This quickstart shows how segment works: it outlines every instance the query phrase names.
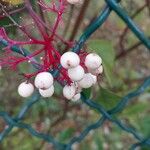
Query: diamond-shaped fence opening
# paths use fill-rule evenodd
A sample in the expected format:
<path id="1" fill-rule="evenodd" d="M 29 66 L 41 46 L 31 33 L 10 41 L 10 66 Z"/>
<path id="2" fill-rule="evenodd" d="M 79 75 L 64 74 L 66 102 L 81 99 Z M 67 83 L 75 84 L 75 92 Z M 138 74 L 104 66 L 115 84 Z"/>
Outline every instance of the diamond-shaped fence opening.
<path id="1" fill-rule="evenodd" d="M 81 98 L 82 102 L 86 105 L 90 107 L 88 108 L 94 110 L 99 114 L 99 119 L 94 123 L 84 128 L 83 131 L 74 137 L 67 143 L 62 143 L 60 142 L 54 137 L 49 134 L 40 133 L 31 126 L 30 125 L 23 122 L 23 120 L 25 116 L 32 107 L 34 104 L 38 103 L 40 99 L 40 94 L 36 93 L 24 104 L 17 116 L 12 117 L 6 112 L 0 112 L 0 118 L 4 119 L 8 126 L 6 126 L 8 127 L 3 129 L 3 126 L 0 119 L 0 122 L 2 126 L 2 131 L 0 134 L 0 139 L 1 143 L 3 141 L 5 137 L 7 137 L 14 127 L 16 127 L 27 130 L 30 134 L 53 145 L 55 149 L 66 150 L 70 150 L 74 147 L 76 143 L 79 143 L 83 141 L 88 134 L 92 132 L 96 129 L 102 127 L 105 122 L 111 122 L 115 125 L 123 131 L 121 132 L 126 132 L 130 134 L 135 138 L 136 142 L 135 144 L 131 145 L 131 149 L 135 149 L 139 146 L 146 146 L 150 149 L 150 138 L 148 137 L 143 137 L 141 133 L 138 133 L 136 129 L 132 127 L 127 125 L 122 121 L 116 117 L 114 117 L 114 115 L 119 113 L 127 107 L 128 102 L 132 101 L 135 97 L 137 97 L 150 87 L 150 79 L 149 77 L 145 79 L 145 80 L 139 87 L 128 94 L 121 98 L 118 104 L 114 107 L 109 110 L 106 110 L 102 105 L 97 103 L 93 100 L 87 98 L 83 92 Z M 105 0 L 106 4 L 105 9 L 101 10 L 99 15 L 87 28 L 84 32 L 79 39 L 77 43 L 72 50 L 72 51 L 77 53 L 83 46 L 84 44 L 95 31 L 104 23 L 111 13 L 111 12 L 115 12 L 126 24 L 129 28 L 146 48 L 150 51 L 150 41 L 140 29 L 123 9 L 120 4 L 120 0 Z M 0 36 L 0 42 L 3 46 L 7 46 L 9 43 L 4 38 L 3 40 Z M 16 52 L 20 52 L 17 46 L 12 46 L 11 50 Z M 21 54 L 26 55 L 28 55 L 28 52 L 24 49 L 23 48 Z"/>

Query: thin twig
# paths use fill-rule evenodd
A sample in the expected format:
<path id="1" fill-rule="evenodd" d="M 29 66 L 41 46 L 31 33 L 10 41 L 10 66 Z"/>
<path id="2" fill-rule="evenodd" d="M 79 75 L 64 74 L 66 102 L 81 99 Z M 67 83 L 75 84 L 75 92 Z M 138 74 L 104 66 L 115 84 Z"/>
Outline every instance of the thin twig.
<path id="1" fill-rule="evenodd" d="M 78 32 L 78 30 L 82 22 L 86 11 L 90 2 L 90 0 L 85 0 L 83 4 L 79 14 L 75 22 L 75 23 L 71 36 L 70 35 L 69 41 L 75 40 L 74 39 Z"/>
<path id="2" fill-rule="evenodd" d="M 141 41 L 140 41 L 136 43 L 130 47 L 121 52 L 116 56 L 116 60 L 121 59 L 121 58 L 126 56 L 127 54 L 131 52 L 135 49 L 136 49 L 143 44 Z M 150 38 L 150 37 L 149 36 L 149 38 Z"/>
<path id="3" fill-rule="evenodd" d="M 74 9 L 74 5 L 71 5 L 69 15 L 66 22 L 65 28 L 63 33 L 63 37 L 65 37 L 70 26 L 72 17 L 73 15 Z"/>
<path id="4" fill-rule="evenodd" d="M 22 11 L 26 8 L 25 7 L 21 7 L 21 8 L 16 9 L 9 12 L 7 13 L 10 15 L 12 15 L 13 13 L 13 15 Z M 7 17 L 8 16 L 0 15 L 0 19 Z M 0 4 L 2 5 L 1 2 Z"/>
<path id="5" fill-rule="evenodd" d="M 9 13 L 7 13 L 7 12 L 2 4 L 0 2 L 1 9 L 5 14 L 12 22 L 14 25 L 20 27 L 20 25 L 11 17 Z"/>
<path id="6" fill-rule="evenodd" d="M 123 43 L 126 35 L 129 29 L 127 25 L 120 36 L 119 41 L 120 50 L 123 51 L 125 51 L 124 44 Z M 141 12 L 143 11 L 143 8 L 144 10 L 147 5 L 147 3 L 144 4 L 144 5 L 135 11 L 135 13 L 130 17 L 133 19 Z"/>

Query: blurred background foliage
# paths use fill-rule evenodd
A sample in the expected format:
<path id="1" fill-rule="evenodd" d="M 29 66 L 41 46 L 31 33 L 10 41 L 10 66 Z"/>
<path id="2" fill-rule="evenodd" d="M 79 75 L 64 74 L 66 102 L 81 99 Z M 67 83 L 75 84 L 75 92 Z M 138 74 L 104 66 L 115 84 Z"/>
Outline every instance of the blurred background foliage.
<path id="1" fill-rule="evenodd" d="M 1 0 L 4 2 L 14 5 L 22 4 L 23 2 L 23 0 Z"/>
<path id="2" fill-rule="evenodd" d="M 124 22 L 114 13 L 112 13 L 102 27 L 96 31 L 86 44 L 87 51 L 94 51 L 100 55 L 103 59 L 104 70 L 104 74 L 100 76 L 97 83 L 94 88 L 86 90 L 85 92 L 87 96 L 92 98 L 97 102 L 102 104 L 107 109 L 109 109 L 116 105 L 122 96 L 133 90 L 150 75 L 150 54 L 147 49 L 143 46 L 126 26 Z M 95 111 L 90 109 L 79 101 L 75 103 L 65 100 L 62 96 L 62 87 L 55 83 L 55 94 L 52 98 L 46 99 L 42 99 L 32 107 L 24 121 L 34 127 L 37 131 L 45 133 L 50 133 L 63 142 L 67 142 L 72 137 L 80 133 L 85 127 L 98 119 L 99 117 Z M 127 150 L 135 140 L 132 136 L 122 131 L 110 122 L 105 122 L 102 128 L 96 130 L 90 133 L 84 141 L 80 144 L 74 145 L 74 150 Z M 104 5 L 104 1 L 91 0 L 85 0 L 82 6 L 69 6 L 68 10 L 65 12 L 63 25 L 58 32 L 66 39 L 71 40 L 77 40 L 86 27 L 93 21 L 102 9 Z M 32 68 L 28 65 L 23 65 L 18 68 L 18 71 L 13 71 L 3 67 L 0 73 L 0 111 L 7 111 L 12 116 L 17 114 L 26 100 L 18 96 L 17 91 L 17 87 L 23 79 L 19 74 L 27 70 L 31 72 Z M 150 89 L 130 103 L 124 111 L 116 115 L 127 125 L 136 127 L 145 137 L 150 136 L 150 119 L 149 115 L 150 111 Z M 0 144 L 0 150 L 53 150 L 52 145 L 31 136 L 25 130 L 14 128 L 10 135 Z M 128 13 L 141 28 L 148 37 L 150 34 L 150 0 L 127 0 L 120 3 Z M 25 23 L 32 24 L 32 20 L 29 19 L 28 12 L 25 10 L 24 5 L 21 0 L 1 0 L 0 2 L 5 5 L 8 13 L 10 12 L 12 17 L 20 24 Z M 5 17 L 0 20 L 0 26 L 6 28 L 10 38 L 24 40 L 25 37 L 21 34 L 19 30 L 14 26 L 9 18 Z M 51 24 L 54 15 L 44 13 L 45 22 Z M 33 7 L 38 14 L 41 15 L 40 9 L 35 0 L 32 0 Z M 6 126 L 4 120 L 0 117 L 0 131 L 1 133 Z M 38 32 L 30 27 L 28 28 L 34 36 L 38 38 Z M 64 47 L 58 43 L 58 48 L 63 52 Z M 25 47 L 32 51 L 35 47 Z M 145 147 L 142 147 L 141 150 L 149 150 Z M 0 8 L 0 16 L 4 15 Z M 0 47 L 1 52 L 0 55 L 2 55 L 2 47 Z M 48 4 L 51 0 L 46 0 Z"/>

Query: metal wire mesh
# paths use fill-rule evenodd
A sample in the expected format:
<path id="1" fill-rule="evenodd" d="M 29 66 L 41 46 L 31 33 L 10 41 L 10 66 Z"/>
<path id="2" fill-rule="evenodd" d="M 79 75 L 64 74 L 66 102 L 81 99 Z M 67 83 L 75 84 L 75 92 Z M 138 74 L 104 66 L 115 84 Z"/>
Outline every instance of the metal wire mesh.
<path id="1" fill-rule="evenodd" d="M 113 116 L 118 113 L 122 111 L 127 106 L 128 102 L 133 100 L 133 98 L 138 96 L 143 93 L 146 89 L 150 87 L 150 77 L 146 79 L 145 79 L 144 83 L 140 85 L 137 89 L 123 97 L 120 101 L 115 107 L 110 110 L 105 110 L 102 105 L 98 104 L 92 100 L 91 99 L 87 99 L 83 92 L 82 95 L 81 99 L 84 104 L 88 105 L 91 109 L 95 109 L 99 113 L 100 117 L 96 122 L 86 127 L 79 135 L 72 138 L 69 142 L 70 143 L 62 143 L 56 140 L 53 136 L 40 133 L 35 130 L 29 125 L 23 122 L 24 117 L 34 104 L 39 102 L 40 98 L 40 96 L 38 93 L 34 93 L 34 94 L 24 105 L 20 110 L 19 114 L 17 116 L 13 117 L 9 116 L 7 112 L 0 112 L 0 116 L 4 119 L 7 124 L 7 126 L 4 130 L 0 135 L 0 143 L 6 137 L 7 137 L 14 127 L 25 129 L 32 135 L 45 141 L 49 143 L 53 144 L 54 147 L 59 150 L 71 150 L 74 143 L 80 143 L 87 136 L 90 131 L 99 128 L 103 125 L 106 120 L 108 121 L 108 120 L 116 125 L 124 131 L 134 136 L 134 137 L 137 141 L 138 142 L 132 145 L 131 144 L 131 149 L 135 149 L 139 146 L 146 146 L 150 148 L 150 138 L 148 137 L 144 137 L 133 128 L 130 127 L 123 123 L 121 120 L 114 117 Z M 128 26 L 131 30 L 142 43 L 150 50 L 150 41 L 144 34 L 137 26 L 134 22 L 127 14 L 122 8 L 120 4 L 119 5 L 119 0 L 105 0 L 107 4 L 106 5 L 104 9 L 97 18 L 85 31 L 81 36 L 75 47 L 71 50 L 77 53 L 79 49 L 81 49 L 84 44 L 89 37 L 104 23 L 109 16 L 112 10 L 113 11 L 128 25 Z M 25 56 L 29 55 L 28 54 L 28 52 L 25 48 L 21 51 L 15 46 L 10 49 Z M 3 39 L 0 38 L 0 42 L 3 46 L 7 46 L 9 43 Z M 60 73 L 56 69 L 53 73 L 54 76 L 56 76 Z"/>

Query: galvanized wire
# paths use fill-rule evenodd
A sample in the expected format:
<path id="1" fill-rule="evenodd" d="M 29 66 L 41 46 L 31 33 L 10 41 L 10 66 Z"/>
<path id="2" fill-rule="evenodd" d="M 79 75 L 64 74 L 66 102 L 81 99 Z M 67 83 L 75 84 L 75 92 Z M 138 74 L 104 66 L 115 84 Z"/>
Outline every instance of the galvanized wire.
<path id="1" fill-rule="evenodd" d="M 6 128 L 4 130 L 0 135 L 0 143 L 6 137 L 7 137 L 14 127 L 22 128 L 23 129 L 27 130 L 30 134 L 47 142 L 53 144 L 54 147 L 59 150 L 71 150 L 74 143 L 80 143 L 88 134 L 90 132 L 102 126 L 106 120 L 111 122 L 113 123 L 125 132 L 126 132 L 132 135 L 137 141 L 138 142 L 132 145 L 131 144 L 131 149 L 135 149 L 140 146 L 146 146 L 150 148 L 150 137 L 143 137 L 141 133 L 137 133 L 139 132 L 134 128 L 132 128 L 128 126 L 115 116 L 116 117 L 113 116 L 125 109 L 129 103 L 131 101 L 136 97 L 143 93 L 144 91 L 150 87 L 150 77 L 146 78 L 144 82 L 137 89 L 123 97 L 115 107 L 110 110 L 107 111 L 102 105 L 97 103 L 90 99 L 86 98 L 86 97 L 83 92 L 82 95 L 81 99 L 83 103 L 87 105 L 90 109 L 94 109 L 100 116 L 99 120 L 98 120 L 94 123 L 86 127 L 79 135 L 74 137 L 67 143 L 62 143 L 49 134 L 49 135 L 37 132 L 36 130 L 32 128 L 30 124 L 23 123 L 23 120 L 25 116 L 35 103 L 38 103 L 40 100 L 40 96 L 36 91 L 35 93 L 23 106 L 17 116 L 13 117 L 11 116 L 6 112 L 0 112 L 0 116 L 4 119 L 7 124 Z M 117 12 L 116 13 L 128 26 L 140 41 L 142 41 L 145 46 L 150 50 L 150 41 L 140 29 L 123 9 L 120 5 L 118 0 L 105 0 L 107 4 L 104 9 L 97 18 L 85 31 L 81 36 L 75 47 L 71 50 L 78 53 L 86 41 L 106 20 L 109 16 L 111 12 L 112 11 Z M 25 56 L 29 55 L 29 52 L 25 49 L 20 50 L 17 46 L 12 46 L 11 50 Z M 8 46 L 8 42 L 1 38 L 0 39 L 0 43 L 4 46 Z M 55 70 L 52 72 L 56 77 L 59 73 L 59 70 Z M 37 68 L 40 66 L 34 66 Z"/>

